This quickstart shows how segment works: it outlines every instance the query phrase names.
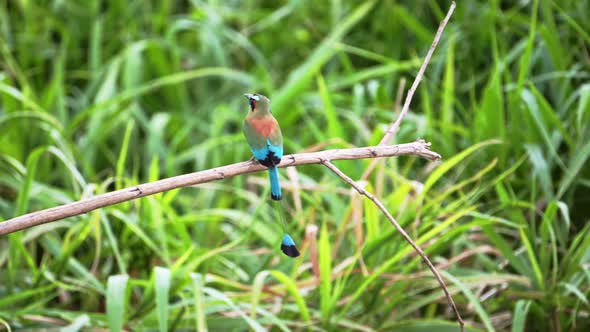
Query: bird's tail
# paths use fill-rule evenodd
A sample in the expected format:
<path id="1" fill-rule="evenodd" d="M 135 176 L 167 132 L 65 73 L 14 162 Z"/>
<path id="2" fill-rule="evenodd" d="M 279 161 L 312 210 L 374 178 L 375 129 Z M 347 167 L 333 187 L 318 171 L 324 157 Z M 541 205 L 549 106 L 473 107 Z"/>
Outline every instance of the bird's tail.
<path id="1" fill-rule="evenodd" d="M 282 240 L 281 245 L 281 249 L 283 253 L 290 257 L 294 258 L 299 256 L 300 254 L 293 240 L 289 234 L 285 233 Z"/>
<path id="2" fill-rule="evenodd" d="M 269 177 L 270 181 L 271 193 L 271 198 L 274 200 L 280 201 L 282 198 L 281 188 L 279 180 L 278 170 L 276 166 L 268 168 Z"/>
<path id="3" fill-rule="evenodd" d="M 285 219 L 284 221 L 282 203 L 281 201 L 277 201 L 276 204 L 278 206 L 278 210 L 283 228 L 284 234 L 281 244 L 281 249 L 283 253 L 290 257 L 294 258 L 299 256 L 300 254 L 291 236 L 287 233 Z"/>

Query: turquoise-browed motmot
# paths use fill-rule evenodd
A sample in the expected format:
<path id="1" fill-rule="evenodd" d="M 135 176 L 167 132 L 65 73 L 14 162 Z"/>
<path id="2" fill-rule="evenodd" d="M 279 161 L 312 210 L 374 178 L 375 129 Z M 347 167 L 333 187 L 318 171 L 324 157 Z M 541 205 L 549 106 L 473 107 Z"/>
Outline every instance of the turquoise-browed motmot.
<path id="1" fill-rule="evenodd" d="M 270 102 L 268 98 L 262 95 L 256 94 L 244 94 L 249 101 L 250 109 L 243 123 L 243 130 L 248 143 L 255 159 L 260 163 L 268 168 L 270 183 L 272 200 L 277 201 L 280 210 L 279 212 L 281 220 L 283 217 L 283 213 L 281 204 L 282 196 L 277 165 L 279 164 L 283 155 L 282 133 L 278 123 L 271 113 L 270 108 Z M 299 253 L 292 238 L 286 231 L 286 227 L 283 220 L 284 234 L 281 245 L 281 250 L 287 255 L 291 257 L 298 257 Z"/>

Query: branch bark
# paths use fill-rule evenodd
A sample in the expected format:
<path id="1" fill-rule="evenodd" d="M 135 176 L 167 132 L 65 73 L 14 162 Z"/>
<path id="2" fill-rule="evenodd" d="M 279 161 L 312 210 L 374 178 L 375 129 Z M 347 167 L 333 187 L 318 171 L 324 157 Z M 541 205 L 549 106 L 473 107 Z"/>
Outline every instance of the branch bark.
<path id="1" fill-rule="evenodd" d="M 440 274 L 424 252 L 411 238 L 385 207 L 382 202 L 356 183 L 349 177 L 332 164 L 329 159 L 325 159 L 322 163 L 329 169 L 346 182 L 356 189 L 360 194 L 365 196 L 370 200 L 381 210 L 396 229 L 421 257 L 434 275 L 443 290 L 448 302 L 456 316 L 461 331 L 463 332 L 465 324 L 447 287 Z M 408 112 L 414 94 L 421 81 L 427 67 L 445 28 L 453 13 L 456 5 L 453 0 L 445 18 L 441 22 L 428 52 L 408 92 L 402 109 L 398 117 L 388 130 L 380 141 L 379 146 L 387 145 L 397 133 L 403 120 Z M 360 179 L 365 181 L 374 169 L 377 164 L 378 160 L 374 158 Z"/>
<path id="2" fill-rule="evenodd" d="M 83 214 L 103 207 L 183 187 L 219 180 L 234 176 L 267 170 L 264 166 L 255 161 L 247 161 L 164 179 L 131 187 L 81 200 L 60 206 L 34 212 L 5 221 L 0 223 L 0 235 L 4 235 L 45 223 Z M 284 155 L 278 167 L 285 167 L 312 164 L 321 164 L 323 160 L 347 160 L 388 157 L 407 155 L 416 155 L 431 160 L 440 160 L 440 155 L 428 149 L 430 144 L 421 139 L 414 142 L 389 146 L 378 146 L 344 149 L 327 150 L 318 152 Z"/>
<path id="3" fill-rule="evenodd" d="M 448 289 L 442 277 L 424 252 L 411 238 L 407 233 L 389 212 L 380 200 L 360 186 L 328 160 L 323 160 L 322 162 L 325 166 L 350 185 L 362 195 L 366 196 L 370 200 L 380 209 L 394 227 L 421 257 L 434 275 L 443 290 L 448 302 L 456 316 L 458 322 L 460 326 L 461 331 L 464 331 L 464 322 Z"/>

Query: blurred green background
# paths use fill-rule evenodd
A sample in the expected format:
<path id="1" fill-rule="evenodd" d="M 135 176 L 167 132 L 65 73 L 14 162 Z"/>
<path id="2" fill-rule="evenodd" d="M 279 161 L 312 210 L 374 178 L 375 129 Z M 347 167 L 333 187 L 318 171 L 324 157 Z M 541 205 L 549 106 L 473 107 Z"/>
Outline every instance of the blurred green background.
<path id="1" fill-rule="evenodd" d="M 250 159 L 250 153 L 240 128 L 248 107 L 244 92 L 268 94 L 285 136 L 285 153 L 377 144 L 400 109 L 394 107 L 400 82 L 405 78 L 407 91 L 451 2 L 445 1 L 236 1 L 0 0 L 0 216 L 1 220 L 132 185 Z M 281 171 L 288 221 L 303 257 L 289 260 L 278 248 L 282 232 L 271 206 L 265 172 L 159 194 L 0 237 L 0 329 L 93 330 L 310 331 L 459 331 L 455 319 L 431 273 L 372 203 L 361 198 L 323 166 L 311 165 Z M 392 158 L 380 163 L 367 184 L 440 268 L 470 331 L 586 331 L 590 324 L 590 225 L 590 49 L 589 1 L 459 1 L 395 142 L 409 142 L 421 137 L 433 143 L 432 148 L 444 156 L 437 166 L 416 157 Z M 336 162 L 347 175 L 359 180 L 370 160 Z"/>

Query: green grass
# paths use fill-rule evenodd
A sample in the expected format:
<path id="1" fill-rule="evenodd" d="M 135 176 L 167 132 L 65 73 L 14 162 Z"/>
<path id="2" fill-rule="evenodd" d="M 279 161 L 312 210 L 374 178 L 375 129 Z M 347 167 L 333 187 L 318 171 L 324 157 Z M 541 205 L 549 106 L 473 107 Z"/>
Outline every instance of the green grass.
<path id="1" fill-rule="evenodd" d="M 249 159 L 250 154 L 240 129 L 248 105 L 241 94 L 254 91 L 268 95 L 283 132 L 286 152 L 377 144 L 395 115 L 392 110 L 401 77 L 411 82 L 450 3 L 427 0 L 403 3 L 388 1 L 226 1 L 0 0 L 0 220 L 132 185 Z M 289 260 L 278 250 L 282 230 L 268 199 L 267 174 L 261 173 L 158 194 L 0 237 L 0 330 L 68 328 L 69 332 L 91 328 L 118 330 L 279 331 L 458 331 L 440 288 L 425 265 L 370 201 L 363 201 L 325 167 L 310 165 L 296 168 L 302 190 L 285 190 L 287 220 L 303 256 Z M 535 2 L 459 2 L 395 141 L 406 142 L 424 137 L 444 159 L 436 168 L 416 157 L 393 158 L 378 165 L 367 184 L 441 270 L 470 331 L 585 331 L 590 324 L 590 126 L 589 5 L 588 1 Z M 371 161 L 337 161 L 337 166 L 354 179 L 359 179 Z M 280 171 L 283 183 L 290 181 L 286 170 Z"/>

